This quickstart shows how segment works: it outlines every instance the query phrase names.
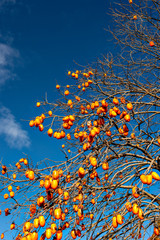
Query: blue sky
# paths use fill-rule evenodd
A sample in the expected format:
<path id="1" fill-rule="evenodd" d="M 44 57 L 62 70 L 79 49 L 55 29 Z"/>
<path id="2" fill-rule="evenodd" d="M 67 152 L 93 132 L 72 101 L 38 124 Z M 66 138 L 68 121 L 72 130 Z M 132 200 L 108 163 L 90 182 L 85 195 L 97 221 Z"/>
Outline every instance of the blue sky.
<path id="1" fill-rule="evenodd" d="M 44 97 L 46 92 L 50 101 L 55 101 L 57 97 L 55 87 L 57 82 L 61 85 L 70 84 L 66 75 L 68 71 L 77 69 L 75 62 L 84 66 L 95 61 L 104 54 L 115 51 L 111 34 L 105 31 L 109 25 L 112 30 L 115 26 L 112 17 L 108 15 L 112 0 L 83 0 L 79 1 L 67 0 L 56 1 L 50 0 L 0 0 L 0 158 L 4 164 L 8 165 L 16 163 L 20 158 L 24 156 L 23 153 L 28 154 L 35 164 L 39 161 L 45 158 L 54 159 L 58 159 L 62 157 L 61 151 L 56 150 L 61 148 L 61 143 L 53 138 L 49 138 L 47 134 L 41 133 L 36 129 L 29 128 L 28 121 L 41 113 L 41 110 L 36 108 L 36 102 Z M 1 231 L 7 222 L 3 222 L 0 228 Z"/>
<path id="2" fill-rule="evenodd" d="M 29 128 L 27 120 L 35 117 L 38 113 L 36 106 L 37 99 L 41 101 L 47 91 L 49 101 L 54 101 L 56 98 L 55 86 L 57 81 L 61 85 L 68 84 L 66 74 L 68 70 L 75 70 L 77 67 L 74 62 L 83 65 L 94 62 L 99 57 L 113 49 L 112 40 L 111 35 L 105 31 L 109 25 L 113 28 L 111 16 L 107 15 L 110 7 L 110 1 L 102 0 L 82 0 L 79 2 L 71 0 L 67 1 L 56 1 L 50 0 L 46 1 L 30 0 L 26 1 L 22 0 L 1 0 L 0 3 L 0 121 L 0 158 L 6 163 L 14 163 L 25 153 L 32 157 L 35 162 L 45 157 L 52 158 L 59 156 L 53 145 L 57 147 L 59 143 L 38 131 Z"/>
<path id="3" fill-rule="evenodd" d="M 27 121 L 42 113 L 41 110 L 36 108 L 36 102 L 44 97 L 46 92 L 50 101 L 55 101 L 57 97 L 55 87 L 57 82 L 61 85 L 69 84 L 68 79 L 66 75 L 69 70 L 75 70 L 77 67 L 75 62 L 84 66 L 89 63 L 93 62 L 104 53 L 108 53 L 113 47 L 110 34 L 104 30 L 109 25 L 113 27 L 111 17 L 107 15 L 110 7 L 110 0 L 86 0 L 76 1 L 70 0 L 66 1 L 40 0 L 1 0 L 0 3 L 0 158 L 5 165 L 14 164 L 26 153 L 35 163 L 45 158 L 54 159 L 59 159 L 63 157 L 60 150 L 62 144 L 53 138 L 49 138 L 47 134 L 41 133 L 36 129 L 30 128 Z M 0 228 L 0 232 L 9 227 L 9 216 L 3 220 Z M 10 235 L 7 235 L 8 240 Z"/>

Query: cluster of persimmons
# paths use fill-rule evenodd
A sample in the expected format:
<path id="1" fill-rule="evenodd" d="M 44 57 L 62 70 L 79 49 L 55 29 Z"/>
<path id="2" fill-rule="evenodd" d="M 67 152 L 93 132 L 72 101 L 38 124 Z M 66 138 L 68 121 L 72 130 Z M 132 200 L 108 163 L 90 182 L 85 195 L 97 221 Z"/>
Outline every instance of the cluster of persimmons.
<path id="1" fill-rule="evenodd" d="M 70 174 L 70 169 L 67 165 L 53 166 L 49 169 L 54 169 L 48 174 L 39 175 L 36 169 L 30 169 L 28 158 L 21 158 L 16 164 L 17 172 L 12 174 L 12 180 L 8 182 L 7 192 L 4 193 L 4 199 L 15 199 L 19 192 L 18 180 L 16 183 L 17 174 L 24 173 L 21 177 L 29 181 L 36 182 L 42 193 L 32 200 L 29 207 L 30 217 L 23 224 L 22 230 L 15 239 L 18 240 L 38 240 L 39 232 L 40 234 L 40 240 L 52 238 L 58 240 L 62 239 L 65 234 L 70 232 L 71 239 L 75 239 L 82 236 L 88 229 L 85 223 L 86 219 L 90 219 L 91 224 L 96 222 L 98 218 L 94 213 L 94 209 L 102 197 L 98 196 L 100 187 L 104 188 L 103 191 L 105 193 L 104 198 L 109 201 L 116 193 L 111 187 L 107 190 L 106 183 L 117 186 L 123 177 L 123 173 L 119 177 L 119 181 L 111 177 L 109 172 L 110 168 L 108 159 L 113 157 L 106 154 L 104 158 L 99 158 L 97 154 L 98 142 L 102 138 L 104 143 L 109 145 L 109 141 L 113 141 L 118 136 L 134 141 L 136 138 L 134 131 L 130 133 L 128 124 L 134 116 L 134 104 L 129 101 L 123 96 L 113 96 L 108 100 L 104 98 L 90 102 L 89 100 L 84 101 L 82 97 L 85 92 L 94 82 L 94 71 L 82 72 L 77 70 L 75 73 L 68 72 L 68 75 L 77 80 L 81 75 L 82 82 L 78 85 L 79 95 L 74 95 L 69 92 L 70 85 L 66 85 L 66 90 L 61 94 L 65 97 L 63 104 L 67 110 L 65 114 L 57 119 L 61 121 L 59 129 L 53 130 L 52 124 L 46 131 L 49 137 L 53 137 L 57 139 L 63 139 L 66 143 L 61 145 L 65 151 L 66 145 L 71 147 L 75 140 L 78 147 L 78 156 L 86 156 L 83 158 L 78 158 L 80 162 L 74 165 L 74 163 L 69 166 L 75 167 L 74 171 Z M 112 214 L 111 218 L 112 224 L 107 226 L 111 237 L 114 231 L 127 220 L 124 216 L 131 212 L 133 216 L 137 216 L 140 221 L 144 219 L 144 214 L 139 202 L 135 200 L 141 196 L 141 191 L 136 184 L 132 186 L 131 201 L 127 199 L 124 203 L 125 208 L 122 213 L 118 210 Z M 38 128 L 42 132 L 45 128 L 44 123 L 46 119 L 55 118 L 53 109 L 50 109 L 29 122 L 29 126 Z M 147 174 L 142 173 L 140 176 L 141 183 L 151 185 L 153 180 L 159 181 L 160 178 L 157 172 L 152 171 Z M 9 174 L 7 166 L 2 165 L 2 175 L 8 177 Z M 4 211 L 6 217 L 11 213 L 11 209 L 6 207 Z M 12 230 L 17 228 L 16 222 L 11 222 L 10 229 Z M 159 229 L 155 225 L 154 230 L 155 236 L 159 236 Z M 44 102 L 37 102 L 37 107 L 40 107 L 47 104 Z M 98 188 L 93 191 L 90 190 L 94 185 Z M 56 89 L 60 92 L 60 85 L 56 85 Z M 5 237 L 3 232 L 0 239 Z M 116 118 L 116 125 L 112 122 Z M 16 186 L 16 193 L 12 190 Z M 129 163 L 126 158 L 125 164 Z M 72 149 L 68 149 L 69 154 Z M 43 229 L 44 233 L 41 233 L 41 229 Z M 104 225 L 102 230 L 105 231 Z M 94 239 L 91 235 L 90 239 Z M 141 233 L 138 237 L 141 238 Z M 157 139 L 159 144 L 159 137 Z"/>
<path id="2" fill-rule="evenodd" d="M 8 235 L 7 231 L 10 231 L 15 240 L 43 240 L 84 239 L 89 240 L 104 239 L 108 240 L 119 239 L 141 239 L 160 240 L 160 221 L 159 214 L 160 198 L 158 193 L 156 196 L 154 187 L 160 180 L 159 172 L 160 166 L 159 150 L 160 138 L 157 133 L 159 130 L 154 123 L 159 113 L 159 92 L 156 91 L 159 79 L 159 38 L 154 36 L 158 36 L 159 26 L 159 4 L 157 0 L 147 1 L 138 1 L 128 0 L 129 6 L 128 11 L 126 2 L 118 4 L 118 8 L 113 14 L 120 26 L 116 38 L 124 47 L 120 64 L 111 57 L 104 58 L 104 62 L 99 60 L 94 70 L 90 67 L 86 70 L 68 71 L 67 77 L 70 82 L 66 86 L 56 85 L 56 92 L 59 97 L 57 103 L 49 103 L 47 99 L 43 101 L 38 101 L 36 105 L 40 114 L 33 119 L 29 121 L 29 126 L 46 134 L 49 140 L 61 140 L 61 150 L 65 155 L 64 161 L 57 160 L 57 162 L 44 160 L 44 164 L 33 166 L 29 157 L 23 157 L 13 166 L 8 166 L 1 164 L 0 180 L 3 184 L 0 190 L 1 196 L 0 218 L 11 218 L 10 227 L 0 233 L 1 239 L 5 240 Z M 126 12 L 121 14 L 121 6 Z M 18 220 L 18 215 L 24 220 Z M 155 87 L 152 83 L 155 78 Z M 125 58 L 127 63 L 123 65 Z"/>

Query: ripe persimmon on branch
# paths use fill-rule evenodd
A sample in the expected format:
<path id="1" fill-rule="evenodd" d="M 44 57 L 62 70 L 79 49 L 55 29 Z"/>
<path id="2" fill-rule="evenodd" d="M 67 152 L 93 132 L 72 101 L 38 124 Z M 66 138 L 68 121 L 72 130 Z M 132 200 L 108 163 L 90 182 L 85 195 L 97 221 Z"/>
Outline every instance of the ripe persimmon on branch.
<path id="1" fill-rule="evenodd" d="M 49 102 L 47 98 L 43 101 L 37 102 L 37 107 L 42 108 L 41 115 L 37 116 L 29 122 L 30 127 L 36 128 L 46 133 L 51 138 L 56 138 L 60 143 L 65 158 L 61 161 L 46 160 L 31 165 L 30 160 L 27 156 L 22 156 L 15 166 L 6 166 L 2 162 L 2 172 L 0 179 L 2 184 L 1 193 L 4 197 L 1 205 L 3 209 L 1 217 L 13 215 L 13 221 L 10 226 L 11 231 L 15 231 L 15 240 L 58 239 L 156 239 L 160 239 L 160 195 L 157 189 L 160 178 L 159 174 L 160 168 L 160 142 L 159 131 L 160 117 L 159 63 L 160 58 L 159 23 L 159 0 L 146 0 L 130 2 L 123 5 L 120 1 L 117 10 L 113 10 L 113 15 L 120 30 L 113 34 L 114 38 L 120 43 L 122 54 L 115 57 L 109 55 L 100 60 L 94 65 L 68 72 L 69 85 L 63 87 L 57 84 L 56 88 L 59 93 L 59 99 L 56 103 Z M 1 233 L 1 239 L 5 238 L 5 232 Z M 22 221 L 18 219 L 19 215 L 24 217 Z"/>

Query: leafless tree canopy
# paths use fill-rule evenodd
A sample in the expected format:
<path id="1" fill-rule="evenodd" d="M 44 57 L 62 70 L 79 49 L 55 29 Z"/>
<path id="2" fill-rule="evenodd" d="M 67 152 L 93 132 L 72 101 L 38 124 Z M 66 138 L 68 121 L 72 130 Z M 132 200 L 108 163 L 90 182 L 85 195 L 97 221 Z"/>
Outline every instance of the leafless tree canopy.
<path id="1" fill-rule="evenodd" d="M 1 207 L 2 213 L 0 218 L 12 216 L 13 224 L 7 228 L 13 228 L 12 233 L 14 239 L 32 240 L 37 239 L 110 239 L 160 239 L 160 196 L 159 192 L 160 150 L 160 97 L 159 80 L 160 58 L 160 0 L 133 0 L 126 1 L 120 0 L 114 6 L 111 13 L 116 25 L 115 31 L 109 31 L 113 35 L 115 44 L 117 43 L 117 54 L 108 54 L 94 64 L 84 67 L 78 65 L 78 70 L 69 71 L 67 76 L 70 80 L 70 86 L 55 86 L 60 95 L 59 101 L 52 103 L 46 98 L 36 105 L 42 109 L 42 115 L 36 117 L 29 122 L 31 126 L 45 132 L 51 137 L 55 137 L 59 141 L 61 150 L 64 154 L 64 158 L 56 161 L 45 159 L 39 163 L 32 162 L 27 155 L 22 157 L 15 166 L 6 166 L 2 162 L 2 172 L 0 176 L 1 186 Z M 5 238 L 5 231 L 1 234 L 1 239 Z"/>

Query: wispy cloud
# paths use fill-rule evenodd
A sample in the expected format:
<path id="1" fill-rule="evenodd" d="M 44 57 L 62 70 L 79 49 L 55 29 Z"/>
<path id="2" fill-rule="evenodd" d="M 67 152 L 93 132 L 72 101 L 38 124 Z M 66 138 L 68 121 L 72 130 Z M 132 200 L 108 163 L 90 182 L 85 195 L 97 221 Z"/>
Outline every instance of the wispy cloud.
<path id="1" fill-rule="evenodd" d="M 17 122 L 15 117 L 8 108 L 0 104 L 0 137 L 3 137 L 4 139 L 11 148 L 16 148 L 20 149 L 23 147 L 28 147 L 30 144 L 30 140 L 27 131 L 23 130 L 22 127 L 19 122 Z M 0 32 L 0 90 L 3 85 L 4 85 L 10 80 L 14 79 L 16 75 L 14 73 L 14 68 L 16 64 L 16 59 L 19 59 L 20 55 L 18 50 L 14 48 L 9 44 L 10 40 L 13 40 L 9 37 L 7 40 Z M 15 0 L 0 0 L 0 12 L 7 10 L 6 5 L 13 4 L 14 4 L 18 1 Z"/>
<path id="2" fill-rule="evenodd" d="M 2 43 L 0 43 L 0 87 L 5 84 L 7 80 L 14 78 L 13 69 L 13 61 L 14 59 L 19 57 L 19 53 L 18 50 L 15 49 L 6 44 Z"/>
<path id="3" fill-rule="evenodd" d="M 4 137 L 5 140 L 11 148 L 15 148 L 20 149 L 23 147 L 29 147 L 30 143 L 30 140 L 27 131 L 23 130 L 21 126 L 16 120 L 14 116 L 9 109 L 3 106 L 0 106 L 0 136 Z"/>
<path id="4" fill-rule="evenodd" d="M 5 4 L 10 3 L 14 3 L 12 4 L 16 3 L 16 0 L 0 0 L 0 7 L 4 5 Z"/>

